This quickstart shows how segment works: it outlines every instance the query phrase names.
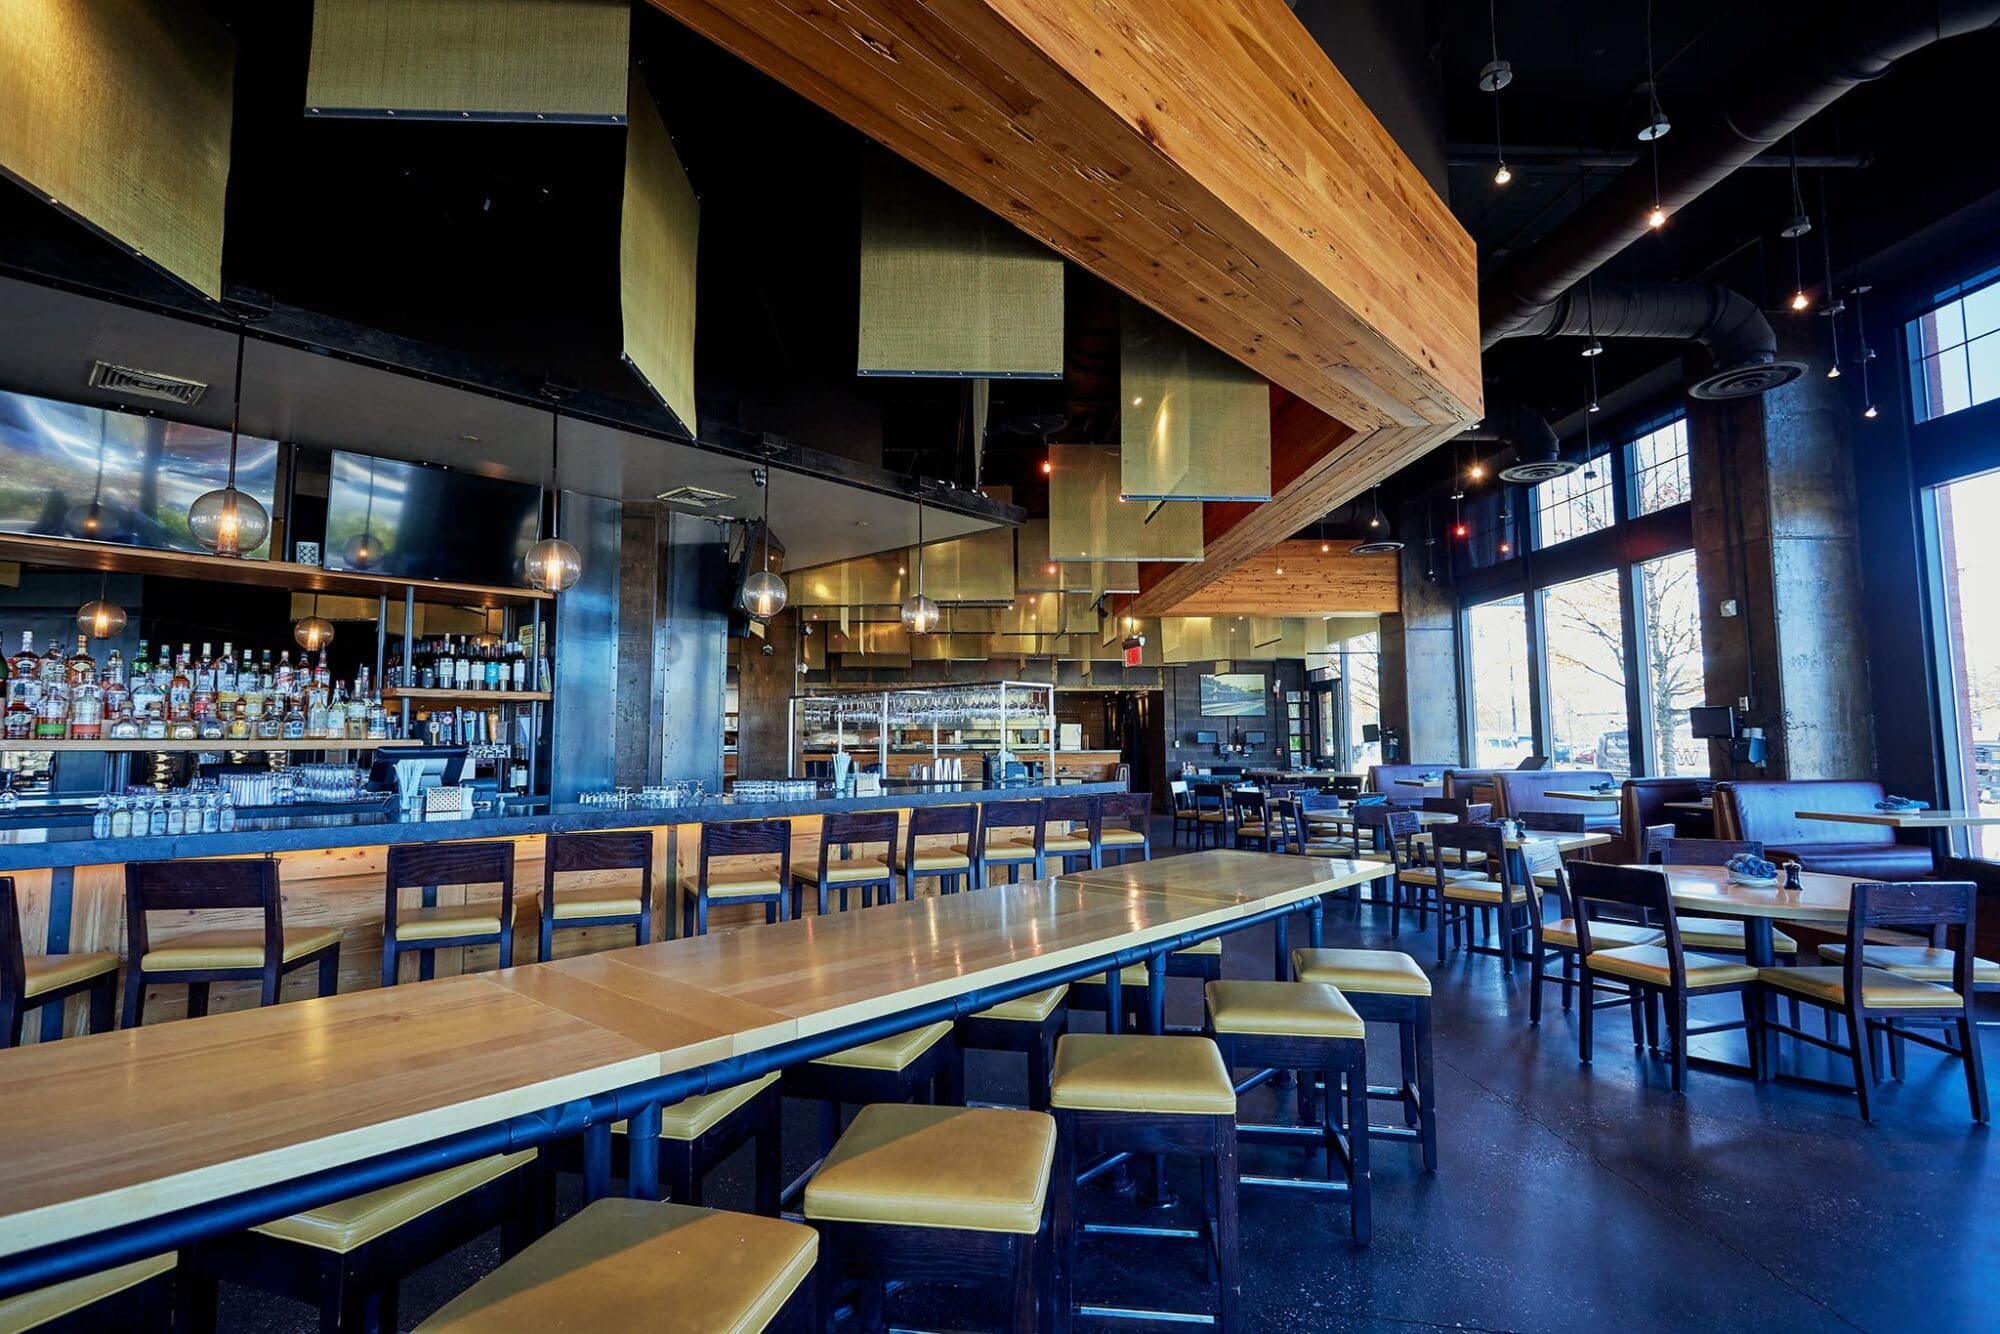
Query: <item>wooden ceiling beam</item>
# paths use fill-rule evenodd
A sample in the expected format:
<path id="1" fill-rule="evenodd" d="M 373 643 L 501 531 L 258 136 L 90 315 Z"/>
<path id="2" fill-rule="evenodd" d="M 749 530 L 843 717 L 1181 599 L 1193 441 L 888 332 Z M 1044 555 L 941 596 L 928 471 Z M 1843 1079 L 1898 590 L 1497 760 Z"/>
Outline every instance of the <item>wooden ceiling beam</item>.
<path id="1" fill-rule="evenodd" d="M 1239 615 L 1284 618 L 1308 618 L 1348 614 L 1357 615 L 1395 613 L 1400 610 L 1399 561 L 1395 554 L 1355 555 L 1344 542 L 1323 553 L 1319 541 L 1297 540 L 1282 542 L 1166 610 L 1163 615 Z"/>

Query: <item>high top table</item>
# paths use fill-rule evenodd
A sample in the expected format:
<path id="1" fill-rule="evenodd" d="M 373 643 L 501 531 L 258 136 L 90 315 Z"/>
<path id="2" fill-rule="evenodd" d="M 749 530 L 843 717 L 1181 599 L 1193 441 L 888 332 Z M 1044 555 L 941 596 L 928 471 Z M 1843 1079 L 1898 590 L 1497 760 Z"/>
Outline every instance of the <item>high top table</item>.
<path id="1" fill-rule="evenodd" d="M 610 1124 L 633 1120 L 632 1192 L 652 1192 L 660 1107 L 896 1032 L 966 1014 L 1053 985 L 1148 962 L 1202 940 L 1318 908 L 1322 895 L 1382 874 L 1380 863 L 1219 850 L 1073 876 L 888 905 L 464 977 L 312 1000 L 0 1051 L 0 1123 L 7 1127 L 7 1152 L 0 1156 L 0 1296 L 87 1273 L 481 1157 L 581 1135 L 607 1177 Z"/>

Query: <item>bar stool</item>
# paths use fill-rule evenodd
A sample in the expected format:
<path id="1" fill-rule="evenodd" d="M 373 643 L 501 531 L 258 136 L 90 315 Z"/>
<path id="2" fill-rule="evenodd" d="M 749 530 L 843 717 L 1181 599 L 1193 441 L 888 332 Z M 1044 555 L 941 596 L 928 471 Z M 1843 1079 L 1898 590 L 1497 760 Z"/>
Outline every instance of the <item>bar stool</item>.
<path id="1" fill-rule="evenodd" d="M 1399 1029 L 1400 1079 L 1396 1086 L 1367 1086 L 1367 1098 L 1397 1103 L 1403 1110 L 1404 1126 L 1379 1126 L 1369 1122 L 1369 1136 L 1380 1140 L 1418 1140 L 1426 1172 L 1437 1170 L 1438 1143 L 1434 1085 L 1430 979 L 1410 955 L 1392 950 L 1329 949 L 1295 949 L 1291 958 L 1298 981 L 1333 985 L 1365 1022 L 1393 1024 Z"/>
<path id="2" fill-rule="evenodd" d="M 1046 1110 L 1055 1044 L 1067 1026 L 1067 1009 L 1064 1003 L 1070 987 L 1061 984 L 990 1008 L 958 1020 L 953 1034 L 960 1049 L 1022 1052 L 1027 1058 L 1027 1106 L 1033 1110 Z"/>
<path id="3" fill-rule="evenodd" d="M 787 819 L 704 822 L 700 830 L 697 881 L 693 898 L 683 905 L 683 935 L 705 935 L 708 931 L 708 915 L 711 902 L 764 905 L 766 925 L 785 919 L 785 888 L 791 881 L 791 825 Z M 775 872 L 765 864 L 712 866 L 715 858 L 776 857 Z"/>
<path id="4" fill-rule="evenodd" d="M 419 980 L 434 978 L 437 949 L 497 944 L 501 969 L 512 965 L 513 935 L 514 848 L 510 841 L 391 845 L 387 859 L 382 986 L 396 985 L 401 954 L 419 953 Z M 436 904 L 439 885 L 470 886 L 497 883 L 501 897 L 445 906 Z M 423 906 L 406 912 L 399 905 L 400 890 L 420 887 Z"/>
<path id="5" fill-rule="evenodd" d="M 169 1252 L 0 1299 L 0 1330 L 21 1334 L 33 1330 L 66 1331 L 105 1330 L 138 1331 L 165 1334 L 172 1328 L 175 1252 Z"/>
<path id="6" fill-rule="evenodd" d="M 747 1083 L 690 1098 L 662 1109 L 660 1179 L 667 1198 L 694 1205 L 703 1204 L 703 1182 L 710 1171 L 748 1144 L 755 1146 L 753 1193 L 756 1213 L 774 1216 L 779 1211 L 782 1182 L 778 1073 L 774 1072 Z M 629 1124 L 621 1120 L 613 1125 L 614 1164 L 630 1155 L 625 1139 Z"/>
<path id="7" fill-rule="evenodd" d="M 0 875 L 0 1050 L 20 1045 L 26 1011 L 53 1004 L 59 1007 L 72 995 L 89 994 L 89 1033 L 107 1032 L 115 1027 L 118 959 L 116 952 L 25 955 L 13 877 Z"/>
<path id="8" fill-rule="evenodd" d="M 975 887 L 980 883 L 979 846 L 979 808 L 971 803 L 911 808 L 904 840 L 893 861 L 893 869 L 903 877 L 903 899 L 913 900 L 918 876 L 938 879 L 940 893 L 954 893 L 962 886 Z M 946 848 L 919 848 L 920 837 L 959 836 L 965 841 Z"/>
<path id="9" fill-rule="evenodd" d="M 1369 1122 L 1365 1027 L 1362 1017 L 1334 986 L 1312 982 L 1220 980 L 1208 983 L 1205 991 L 1212 1034 L 1226 1067 L 1300 1071 L 1302 1120 L 1312 1073 L 1320 1076 L 1325 1092 L 1318 1127 L 1236 1126 L 1239 1140 L 1293 1143 L 1312 1149 L 1315 1138 L 1327 1156 L 1324 1180 L 1267 1176 L 1245 1176 L 1242 1184 L 1330 1191 L 1347 1195 L 1352 1237 L 1363 1245 L 1372 1237 L 1368 1156 Z M 1345 1170 L 1345 1181 L 1334 1180 L 1336 1162 Z"/>
<path id="10" fill-rule="evenodd" d="M 1135 850 L 1141 860 L 1150 861 L 1150 822 L 1152 811 L 1151 793 L 1109 793 L 1099 798 L 1101 819 L 1100 845 L 1104 855 L 1116 854 L 1119 864 L 1126 862 Z"/>
<path id="11" fill-rule="evenodd" d="M 1053 1326 L 1043 1307 L 1040 1278 L 1047 1268 L 1041 1245 L 1059 1132 L 1046 1113 L 1005 1109 L 885 1105 L 864 1106 L 804 1190 L 803 1216 L 819 1233 L 824 1258 L 821 1291 L 821 1326 L 831 1330 L 840 1283 L 849 1279 L 862 1285 L 862 1327 L 878 1328 L 887 1283 L 1012 1284 L 1014 1330 L 1022 1334 Z"/>
<path id="12" fill-rule="evenodd" d="M 781 1095 L 821 1102 L 818 1150 L 822 1158 L 835 1144 L 843 1106 L 893 1102 L 956 1103 L 963 1102 L 963 1063 L 948 1020 L 883 1038 L 784 1070 L 780 1088 Z M 784 1203 L 791 1203 L 803 1183 L 803 1177 L 784 1188 Z"/>
<path id="13" fill-rule="evenodd" d="M 208 861 L 128 863 L 126 869 L 128 963 L 125 988 L 123 1027 L 136 1027 L 142 1022 L 146 987 L 153 983 L 185 984 L 189 987 L 187 1011 L 189 1018 L 206 1015 L 211 982 L 252 981 L 261 983 L 260 1005 L 278 1004 L 283 974 L 317 964 L 319 996 L 333 995 L 337 989 L 340 928 L 284 928 L 277 862 L 267 857 Z M 262 927 L 195 930 L 156 948 L 151 944 L 147 914 L 152 911 L 186 912 L 255 908 L 262 913 Z"/>
<path id="14" fill-rule="evenodd" d="M 1096 795 L 1050 797 L 1044 800 L 1044 815 L 1048 823 L 1065 825 L 1064 832 L 1045 835 L 1044 845 L 1047 855 L 1059 858 L 1062 871 L 1066 873 L 1075 869 L 1073 862 L 1082 858 L 1092 870 L 1102 866 L 1101 811 Z M 1073 828 L 1078 824 L 1084 825 L 1085 833 L 1079 837 Z"/>
<path id="15" fill-rule="evenodd" d="M 545 838 L 543 896 L 541 901 L 538 962 L 552 959 L 554 930 L 595 926 L 633 926 L 638 946 L 649 943 L 652 917 L 651 835 L 641 830 L 587 833 L 551 834 Z M 559 873 L 608 871 L 637 869 L 640 878 L 636 893 L 628 886 L 594 886 L 558 896 L 556 878 Z"/>
<path id="16" fill-rule="evenodd" d="M 1241 1294 L 1237 1200 L 1236 1093 L 1216 1044 L 1207 1037 L 1067 1034 L 1058 1043 L 1050 1097 L 1056 1121 L 1057 1152 L 1052 1206 L 1056 1328 L 1066 1329 L 1077 1309 L 1074 1294 L 1078 1239 L 1083 1233 L 1203 1239 L 1219 1288 L 1215 1324 L 1224 1331 L 1237 1328 Z M 1113 1153 L 1162 1154 L 1197 1157 L 1205 1163 L 1203 1226 L 1197 1230 L 1079 1223 L 1076 1185 L 1081 1166 Z M 1173 1320 L 1201 1318 L 1159 1313 Z"/>
<path id="17" fill-rule="evenodd" d="M 443 1334 L 510 1334 L 533 1330 L 632 1330 L 667 1324 L 677 1328 L 754 1334 L 763 1329 L 805 1334 L 819 1325 L 813 1273 L 820 1242 L 812 1229 L 773 1218 L 622 1198 L 606 1198 L 593 1203 L 476 1282 L 416 1328 Z"/>
<path id="18" fill-rule="evenodd" d="M 985 883 L 995 867 L 1006 867 L 1009 883 L 1017 883 L 1019 869 L 1024 865 L 1030 866 L 1032 879 L 1041 880 L 1046 874 L 1045 850 L 1046 820 L 1041 799 L 989 801 L 981 807 L 981 884 Z"/>
<path id="19" fill-rule="evenodd" d="M 180 1296 L 186 1329 L 213 1331 L 218 1279 L 318 1306 L 323 1330 L 397 1329 L 398 1284 L 407 1275 L 501 1224 L 503 1255 L 513 1255 L 531 1240 L 538 1211 L 536 1152 L 530 1150 L 487 1157 L 267 1223 L 246 1231 L 198 1241 L 183 1251 Z"/>
<path id="20" fill-rule="evenodd" d="M 847 911 L 850 890 L 860 889 L 864 908 L 872 903 L 874 891 L 879 888 L 893 898 L 893 878 L 888 859 L 898 837 L 899 823 L 895 811 L 885 812 L 837 812 L 823 817 L 819 854 L 815 865 L 791 867 L 792 918 L 803 916 L 803 893 L 808 885 L 817 891 L 817 912 L 823 916 L 828 912 L 828 888 L 838 889 L 841 911 Z M 880 844 L 881 854 L 857 857 L 851 855 L 855 845 L 866 847 Z M 836 859 L 828 859 L 836 847 L 841 855 Z"/>

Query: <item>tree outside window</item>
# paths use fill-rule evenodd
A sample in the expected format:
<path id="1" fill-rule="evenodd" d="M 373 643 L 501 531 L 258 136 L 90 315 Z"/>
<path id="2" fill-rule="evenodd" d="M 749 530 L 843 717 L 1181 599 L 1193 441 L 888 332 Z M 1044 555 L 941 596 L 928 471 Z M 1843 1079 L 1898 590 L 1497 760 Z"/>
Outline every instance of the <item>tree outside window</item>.
<path id="1" fill-rule="evenodd" d="M 1686 710 L 1705 702 L 1700 609 L 1693 552 L 1680 552 L 1638 565 L 1638 593 L 1642 632 L 1643 699 L 1651 735 L 1651 772 L 1661 775 L 1707 774 L 1706 742 L 1697 742 L 1692 735 Z"/>

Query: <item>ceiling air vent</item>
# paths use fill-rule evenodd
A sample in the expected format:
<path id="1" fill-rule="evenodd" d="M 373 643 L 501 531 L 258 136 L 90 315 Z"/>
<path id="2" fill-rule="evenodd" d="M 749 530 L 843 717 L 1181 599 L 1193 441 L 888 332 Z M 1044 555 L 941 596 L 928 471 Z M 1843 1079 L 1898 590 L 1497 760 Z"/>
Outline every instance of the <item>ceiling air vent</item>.
<path id="1" fill-rule="evenodd" d="M 1378 538 L 1360 543 L 1350 548 L 1351 554 L 1366 555 L 1385 554 L 1402 551 L 1405 545 L 1402 541 L 1392 538 Z"/>
<path id="2" fill-rule="evenodd" d="M 88 381 L 91 386 L 114 393 L 169 401 L 188 406 L 198 403 L 208 387 L 205 382 L 98 361 L 94 363 Z"/>
<path id="3" fill-rule="evenodd" d="M 655 499 L 664 503 L 680 505 L 698 509 L 708 509 L 737 498 L 730 494 L 691 485 L 684 485 L 658 494 Z"/>
<path id="4" fill-rule="evenodd" d="M 1498 475 L 1501 480 L 1513 483 L 1532 484 L 1550 480 L 1576 471 L 1582 466 L 1579 462 L 1555 458 L 1541 459 L 1525 459 L 1500 471 Z"/>

